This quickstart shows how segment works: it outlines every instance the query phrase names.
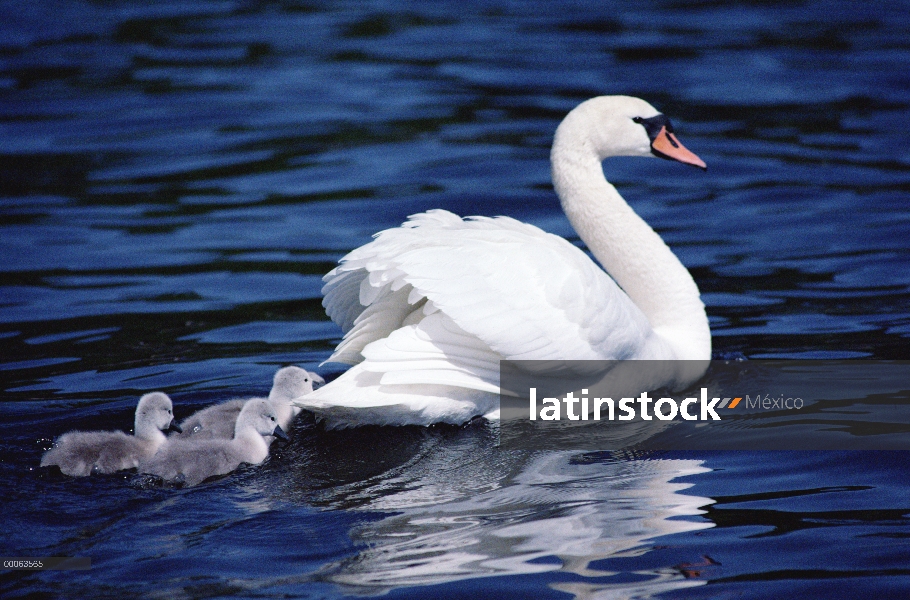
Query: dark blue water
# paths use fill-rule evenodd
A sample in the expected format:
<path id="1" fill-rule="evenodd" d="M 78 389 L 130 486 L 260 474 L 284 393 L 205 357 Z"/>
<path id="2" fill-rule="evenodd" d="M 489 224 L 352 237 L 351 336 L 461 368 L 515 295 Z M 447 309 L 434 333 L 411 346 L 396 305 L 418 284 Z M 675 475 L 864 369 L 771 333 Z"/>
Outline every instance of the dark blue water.
<path id="1" fill-rule="evenodd" d="M 74 428 L 130 428 L 137 395 L 157 388 L 173 396 L 179 418 L 216 399 L 266 393 L 274 370 L 289 363 L 316 369 L 341 337 L 320 306 L 321 277 L 346 252 L 422 209 L 445 208 L 459 214 L 510 215 L 577 241 L 549 186 L 548 147 L 559 119 L 580 101 L 602 93 L 643 96 L 673 119 L 679 138 L 710 165 L 707 174 L 662 161 L 617 158 L 604 165 L 608 177 L 690 268 L 707 303 L 716 351 L 756 358 L 910 358 L 910 162 L 907 133 L 910 116 L 910 5 L 904 2 L 465 2 L 1 2 L 0 11 L 0 483 L 3 513 L 0 552 L 7 556 L 90 556 L 94 567 L 81 572 L 0 573 L 2 597 L 338 597 L 342 596 L 624 598 L 904 597 L 910 594 L 910 469 L 906 453 L 710 453 L 621 458 L 607 454 L 500 451 L 491 425 L 325 432 L 304 415 L 290 444 L 262 464 L 193 489 L 143 487 L 132 474 L 74 479 L 37 469 L 41 454 L 59 434 Z"/>

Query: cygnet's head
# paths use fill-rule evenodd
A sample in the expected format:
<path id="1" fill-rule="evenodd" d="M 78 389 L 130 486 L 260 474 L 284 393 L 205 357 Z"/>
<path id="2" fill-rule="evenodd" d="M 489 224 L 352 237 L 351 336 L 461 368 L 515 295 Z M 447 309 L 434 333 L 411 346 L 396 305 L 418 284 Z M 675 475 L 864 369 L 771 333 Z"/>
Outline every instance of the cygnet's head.
<path id="1" fill-rule="evenodd" d="M 295 366 L 288 366 L 278 370 L 273 379 L 273 386 L 269 395 L 269 400 L 277 404 L 288 405 L 291 410 L 289 414 L 295 416 L 303 409 L 290 404 L 292 400 L 310 393 L 319 385 L 324 384 L 324 379 L 319 375 Z M 290 421 L 288 416 L 285 422 Z"/>
<path id="2" fill-rule="evenodd" d="M 288 437 L 278 423 L 278 417 L 275 408 L 269 400 L 263 399 L 253 399 L 246 402 L 238 417 L 235 429 L 235 438 L 243 435 L 252 430 L 262 436 L 273 436 L 286 441 Z"/>
<path id="3" fill-rule="evenodd" d="M 269 395 L 269 400 L 273 401 L 280 400 L 288 402 L 296 398 L 312 392 L 314 388 L 312 375 L 304 369 L 294 366 L 280 368 L 275 374 L 273 380 L 273 386 Z"/>
<path id="4" fill-rule="evenodd" d="M 165 394 L 161 392 L 154 392 L 143 395 L 140 399 L 136 411 L 134 425 L 134 434 L 141 438 L 151 438 L 159 431 L 173 430 L 180 431 L 173 419 L 173 408 L 171 399 Z"/>

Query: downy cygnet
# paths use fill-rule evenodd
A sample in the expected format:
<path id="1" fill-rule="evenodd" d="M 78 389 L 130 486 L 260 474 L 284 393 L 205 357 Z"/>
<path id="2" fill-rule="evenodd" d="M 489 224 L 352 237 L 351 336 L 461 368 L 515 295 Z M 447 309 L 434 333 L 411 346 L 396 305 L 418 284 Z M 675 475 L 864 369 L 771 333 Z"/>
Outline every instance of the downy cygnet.
<path id="1" fill-rule="evenodd" d="M 251 399 L 245 403 L 237 419 L 233 438 L 229 440 L 219 439 L 202 439 L 173 437 L 168 439 L 154 456 L 139 464 L 139 471 L 160 477 L 166 481 L 193 486 L 211 477 L 228 474 L 238 468 L 242 463 L 259 464 L 268 456 L 268 446 L 263 436 L 273 436 L 286 440 L 287 436 L 278 423 L 278 417 L 272 403 L 264 399 Z"/>
<path id="2" fill-rule="evenodd" d="M 172 437 L 191 439 L 230 439 L 234 436 L 235 424 L 246 399 L 236 399 L 207 407 L 193 414 L 181 423 L 183 433 Z M 280 368 L 274 376 L 272 388 L 268 397 L 275 409 L 279 424 L 285 431 L 289 428 L 291 421 L 302 409 L 290 406 L 290 401 L 313 391 L 313 382 L 323 382 L 322 377 L 295 366 Z M 269 443 L 273 440 L 267 439 Z"/>
<path id="3" fill-rule="evenodd" d="M 40 466 L 58 465 L 63 474 L 73 476 L 87 476 L 91 474 L 108 473 L 137 467 L 140 461 L 151 457 L 166 440 L 163 430 L 181 430 L 173 421 L 172 400 L 163 392 L 154 392 L 142 396 L 137 406 L 134 424 L 134 435 L 128 435 L 120 431 L 72 431 L 61 436 L 50 450 L 43 455 Z"/>

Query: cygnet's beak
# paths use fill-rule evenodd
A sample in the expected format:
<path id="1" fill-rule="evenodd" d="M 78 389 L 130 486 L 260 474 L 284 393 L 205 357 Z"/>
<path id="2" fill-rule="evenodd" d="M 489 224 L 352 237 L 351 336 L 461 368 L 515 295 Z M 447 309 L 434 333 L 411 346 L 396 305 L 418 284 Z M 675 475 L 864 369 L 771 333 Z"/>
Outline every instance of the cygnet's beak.
<path id="1" fill-rule="evenodd" d="M 172 420 L 170 425 L 169 426 L 166 431 L 169 432 L 173 432 L 182 433 L 182 428 L 178 425 L 177 425 L 175 421 Z"/>
<path id="2" fill-rule="evenodd" d="M 277 425 L 271 435 L 285 442 L 289 442 L 289 438 L 280 425 Z"/>
<path id="3" fill-rule="evenodd" d="M 674 133 L 668 131 L 665 125 L 654 138 L 651 143 L 652 153 L 659 157 L 673 160 L 698 167 L 704 170 L 707 169 L 706 163 L 693 153 L 687 149 L 679 142 Z"/>

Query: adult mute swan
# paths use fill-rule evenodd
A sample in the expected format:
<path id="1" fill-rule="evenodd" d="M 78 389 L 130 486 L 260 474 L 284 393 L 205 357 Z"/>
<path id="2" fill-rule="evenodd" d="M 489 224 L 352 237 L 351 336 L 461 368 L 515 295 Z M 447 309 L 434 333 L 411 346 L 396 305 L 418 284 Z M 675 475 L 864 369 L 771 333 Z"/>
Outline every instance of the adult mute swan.
<path id="1" fill-rule="evenodd" d="M 373 241 L 348 253 L 325 278 L 323 303 L 330 318 L 341 326 L 345 336 L 328 361 L 354 364 L 346 373 L 315 392 L 295 400 L 296 405 L 312 411 L 330 427 L 376 424 L 462 423 L 477 415 L 498 418 L 499 360 L 571 360 L 663 359 L 679 361 L 657 386 L 682 387 L 700 378 L 711 355 L 711 337 L 704 306 L 692 277 L 660 237 L 628 205 L 604 176 L 601 161 L 610 156 L 657 156 L 706 169 L 705 163 L 679 143 L 667 118 L 642 99 L 624 96 L 603 96 L 583 102 L 566 116 L 556 131 L 551 153 L 553 183 L 567 218 L 605 271 L 567 240 L 507 217 L 472 217 L 466 220 L 441 209 L 415 215 L 400 227 L 378 233 Z"/>

